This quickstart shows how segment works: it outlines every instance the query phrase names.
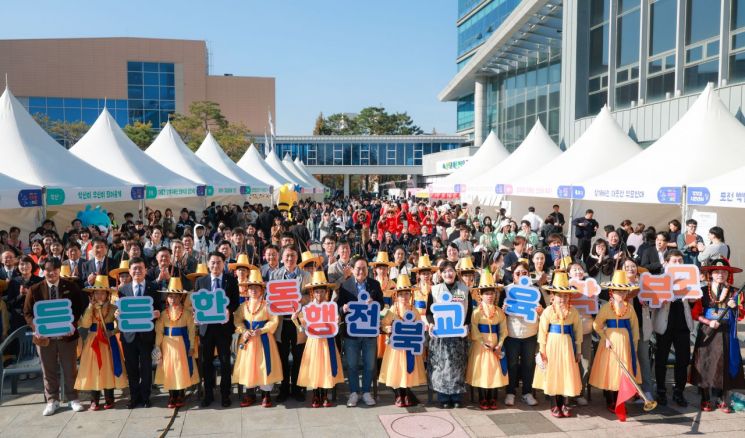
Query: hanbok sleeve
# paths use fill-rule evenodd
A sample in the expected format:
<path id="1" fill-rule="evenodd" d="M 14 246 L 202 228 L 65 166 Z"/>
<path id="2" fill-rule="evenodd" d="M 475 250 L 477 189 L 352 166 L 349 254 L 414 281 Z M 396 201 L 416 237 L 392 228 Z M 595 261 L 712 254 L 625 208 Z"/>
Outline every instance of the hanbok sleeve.
<path id="1" fill-rule="evenodd" d="M 593 323 L 593 328 L 600 337 L 600 342 L 604 344 L 605 338 L 605 323 L 607 319 L 607 308 L 608 304 L 604 304 L 601 308 L 596 317 Z"/>
<path id="2" fill-rule="evenodd" d="M 92 314 L 93 310 L 93 306 L 91 305 L 86 308 L 78 324 L 78 328 L 89 328 L 92 324 L 93 316 Z"/>
<path id="3" fill-rule="evenodd" d="M 497 311 L 500 316 L 499 317 L 500 322 L 499 323 L 500 329 L 498 346 L 501 348 L 504 344 L 505 340 L 508 336 L 508 330 L 506 321 L 507 321 L 506 315 L 504 313 L 501 308 L 497 308 Z"/>
<path id="4" fill-rule="evenodd" d="M 244 323 L 245 318 L 244 313 L 245 306 L 241 305 L 233 314 L 233 320 L 235 327 L 235 332 L 239 334 L 243 334 L 246 330 Z"/>
<path id="5" fill-rule="evenodd" d="M 576 351 L 581 352 L 581 346 L 583 339 L 583 334 L 582 319 L 578 311 L 573 307 L 573 319 L 572 323 L 575 336 Z"/>
<path id="6" fill-rule="evenodd" d="M 639 325 L 637 317 L 635 313 L 632 308 L 629 313 L 633 339 L 633 347 L 636 348 L 640 337 Z"/>
<path id="7" fill-rule="evenodd" d="M 551 307 L 541 314 L 539 322 L 538 340 L 540 353 L 545 355 L 546 351 L 546 347 L 548 332 L 549 327 L 550 323 L 551 314 L 553 313 Z"/>
<path id="8" fill-rule="evenodd" d="M 185 309 L 184 314 L 185 319 L 186 317 L 187 326 L 187 330 L 190 344 L 193 349 L 196 344 L 196 327 L 193 316 L 191 311 Z"/>
<path id="9" fill-rule="evenodd" d="M 266 333 L 271 334 L 275 333 L 278 326 L 278 316 L 269 314 L 267 310 L 268 317 L 266 324 L 261 328 L 260 333 L 265 335 Z"/>
<path id="10" fill-rule="evenodd" d="M 471 340 L 475 342 L 482 341 L 482 342 L 486 341 L 484 334 L 480 333 L 478 328 L 479 320 L 481 316 L 481 312 L 480 307 L 474 310 L 471 320 L 470 326 L 470 333 L 469 333 Z"/>
<path id="11" fill-rule="evenodd" d="M 155 342 L 155 346 L 160 346 L 163 340 L 163 336 L 164 322 L 168 315 L 168 310 L 165 310 L 161 315 L 156 322 L 155 327 L 155 331 L 156 337 Z"/>

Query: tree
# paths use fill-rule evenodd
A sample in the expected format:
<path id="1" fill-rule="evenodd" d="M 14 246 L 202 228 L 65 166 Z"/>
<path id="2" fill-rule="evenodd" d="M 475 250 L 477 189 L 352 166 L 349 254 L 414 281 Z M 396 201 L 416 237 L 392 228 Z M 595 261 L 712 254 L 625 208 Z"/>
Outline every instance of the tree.
<path id="1" fill-rule="evenodd" d="M 90 126 L 83 121 L 69 122 L 57 120 L 50 120 L 46 114 L 38 113 L 32 116 L 46 132 L 58 142 L 68 149 L 76 143 L 88 130 Z"/>
<path id="2" fill-rule="evenodd" d="M 235 160 L 239 159 L 245 151 L 250 143 L 250 130 L 242 123 L 236 124 L 228 122 L 224 115 L 222 114 L 218 103 L 207 101 L 197 101 L 190 105 L 188 114 L 175 113 L 171 121 L 171 124 L 191 150 L 196 151 L 204 139 L 208 131 L 212 133 L 215 138 L 229 156 Z"/>
<path id="3" fill-rule="evenodd" d="M 122 129 L 125 133 L 140 149 L 145 150 L 151 144 L 155 137 L 155 133 L 152 128 L 152 123 L 149 121 L 145 123 L 139 121 L 135 121 L 134 124 L 128 124 Z"/>
<path id="4" fill-rule="evenodd" d="M 321 113 L 316 121 L 315 135 L 418 135 L 423 134 L 423 130 L 417 126 L 406 112 L 400 113 L 389 113 L 382 107 L 368 107 L 363 109 L 357 114 L 349 114 L 341 113 L 333 114 L 324 119 Z"/>

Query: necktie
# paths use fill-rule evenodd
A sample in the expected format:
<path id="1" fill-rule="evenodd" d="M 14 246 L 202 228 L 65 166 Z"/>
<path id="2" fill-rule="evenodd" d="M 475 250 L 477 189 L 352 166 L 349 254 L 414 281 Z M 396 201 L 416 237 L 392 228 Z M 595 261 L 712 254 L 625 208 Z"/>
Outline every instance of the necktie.
<path id="1" fill-rule="evenodd" d="M 71 274 L 74 275 L 75 273 L 76 263 L 75 261 L 71 261 L 70 263 L 71 267 Z"/>
<path id="2" fill-rule="evenodd" d="M 50 294 L 50 298 L 54 300 L 55 299 L 57 299 L 57 286 L 53 285 L 51 287 Z"/>
<path id="3" fill-rule="evenodd" d="M 96 269 L 96 273 L 99 274 L 100 274 L 101 266 L 101 262 L 97 260 L 95 261 Z"/>
<path id="4" fill-rule="evenodd" d="M 217 290 L 220 286 L 220 282 L 219 278 L 214 278 L 212 284 L 212 291 L 213 291 Z"/>
<path id="5" fill-rule="evenodd" d="M 292 272 L 288 273 L 288 278 L 290 279 L 294 279 L 296 278 L 296 274 L 295 272 Z"/>
<path id="6" fill-rule="evenodd" d="M 138 284 L 135 296 L 137 296 L 138 297 L 143 295 L 142 292 L 142 285 L 140 284 Z"/>

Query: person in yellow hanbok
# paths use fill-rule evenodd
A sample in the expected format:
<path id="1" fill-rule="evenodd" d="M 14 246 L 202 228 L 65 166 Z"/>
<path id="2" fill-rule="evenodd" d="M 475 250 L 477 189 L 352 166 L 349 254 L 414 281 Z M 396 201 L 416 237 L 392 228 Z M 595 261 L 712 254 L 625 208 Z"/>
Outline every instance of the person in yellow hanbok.
<path id="1" fill-rule="evenodd" d="M 179 282 L 169 281 L 168 289 L 159 291 L 167 294 L 166 301 L 167 309 L 162 312 L 155 326 L 156 337 L 154 354 L 158 363 L 154 383 L 162 385 L 169 392 L 168 408 L 184 407 L 185 388 L 199 383 L 198 367 L 196 361 L 196 347 L 195 340 L 196 330 L 192 311 L 184 304 L 188 293 L 181 288 Z"/>
<path id="2" fill-rule="evenodd" d="M 312 407 L 332 407 L 333 403 L 328 399 L 328 389 L 332 389 L 336 384 L 344 382 L 343 368 L 340 355 L 335 343 L 334 337 L 323 338 L 308 336 L 302 358 L 298 378 L 298 385 L 313 390 Z M 325 274 L 321 271 L 315 271 L 311 280 L 303 289 L 310 292 L 311 298 L 310 304 L 319 304 L 329 301 L 332 291 L 339 285 L 327 282 Z M 307 322 L 303 316 L 302 309 L 293 315 L 292 320 L 298 320 L 304 331 L 307 327 Z"/>
<path id="3" fill-rule="evenodd" d="M 92 298 L 79 323 L 77 328 L 88 328 L 88 334 L 83 345 L 79 368 L 74 387 L 78 390 L 91 391 L 91 401 L 90 410 L 97 411 L 101 409 L 100 401 L 101 391 L 105 392 L 103 409 L 112 409 L 115 403 L 114 394 L 114 388 L 122 389 L 129 386 L 123 361 L 122 348 L 116 335 L 115 308 L 110 302 L 111 289 L 105 276 L 98 276 L 93 286 L 84 290 L 92 294 Z"/>
<path id="4" fill-rule="evenodd" d="M 398 407 L 406 407 L 416 405 L 416 399 L 411 391 L 412 387 L 427 384 L 427 379 L 424 367 L 423 355 L 414 355 L 406 351 L 393 348 L 386 348 L 379 374 L 379 381 L 394 389 L 396 395 L 394 404 Z M 425 321 L 424 314 L 412 306 L 412 289 L 409 277 L 405 274 L 400 274 L 397 279 L 397 283 L 394 293 L 394 303 L 390 310 L 381 322 L 381 330 L 387 334 L 391 334 L 394 321 L 403 320 L 406 313 L 410 311 L 414 314 L 414 321 L 419 320 Z"/>
<path id="5" fill-rule="evenodd" d="M 273 335 L 278 325 L 278 317 L 269 313 L 267 304 L 264 298 L 264 284 L 259 269 L 252 269 L 247 280 L 239 284 L 239 293 L 248 297 L 234 313 L 234 322 L 239 338 L 239 345 L 233 369 L 232 380 L 246 387 L 246 394 L 240 404 L 242 408 L 249 406 L 256 400 L 248 393 L 256 386 L 260 387 L 262 399 L 261 406 L 266 407 L 272 407 L 270 394 L 274 384 L 281 381 L 283 377 L 282 367 L 275 339 Z"/>
<path id="6" fill-rule="evenodd" d="M 508 373 L 506 356 L 502 348 L 508 333 L 505 314 L 497 304 L 497 293 L 504 287 L 495 282 L 491 273 L 486 270 L 482 272 L 479 285 L 473 288 L 479 295 L 471 317 L 470 337 L 471 341 L 466 377 L 466 382 L 473 387 L 478 388 L 479 398 L 479 406 L 481 410 L 497 409 L 497 388 L 503 387 L 508 384 Z"/>
<path id="7" fill-rule="evenodd" d="M 426 314 L 429 295 L 431 291 L 433 283 L 433 274 L 438 271 L 438 267 L 433 266 L 428 255 L 424 254 L 418 258 L 417 267 L 410 269 L 416 276 L 417 285 L 413 290 L 414 307 L 422 314 Z"/>
<path id="8" fill-rule="evenodd" d="M 609 289 L 611 296 L 610 301 L 601 307 L 592 327 L 600 336 L 600 342 L 593 363 L 588 384 L 604 390 L 608 411 L 615 412 L 616 400 L 622 373 L 620 362 L 621 360 L 628 371 L 632 373 L 637 383 L 641 383 L 641 373 L 636 354 L 639 337 L 639 327 L 637 317 L 632 305 L 625 298 L 628 292 L 638 290 L 639 286 L 628 283 L 625 271 L 617 270 L 613 275 L 611 282 L 601 284 L 601 287 Z"/>
<path id="9" fill-rule="evenodd" d="M 369 262 L 369 266 L 373 268 L 374 272 L 374 277 L 380 284 L 384 299 L 384 305 L 381 311 L 381 318 L 385 318 L 390 309 L 393 304 L 393 296 L 396 283 L 390 279 L 389 274 L 390 268 L 393 264 L 389 259 L 388 253 L 383 250 L 378 251 L 375 261 Z M 378 336 L 377 347 L 377 351 L 378 367 L 380 367 L 380 360 L 383 358 L 386 347 L 387 335 L 382 333 Z"/>
<path id="10" fill-rule="evenodd" d="M 571 296 L 580 292 L 574 287 L 570 286 L 567 273 L 561 270 L 554 271 L 552 284 L 542 288 L 552 294 L 551 304 L 542 312 L 539 323 L 538 339 L 540 360 L 537 361 L 533 383 L 533 387 L 544 391 L 544 395 L 551 396 L 551 415 L 557 418 L 571 417 L 572 413 L 568 403 L 568 398 L 578 396 L 582 390 L 582 381 L 579 366 L 581 354 L 582 335 L 582 323 L 578 310 L 570 305 Z"/>

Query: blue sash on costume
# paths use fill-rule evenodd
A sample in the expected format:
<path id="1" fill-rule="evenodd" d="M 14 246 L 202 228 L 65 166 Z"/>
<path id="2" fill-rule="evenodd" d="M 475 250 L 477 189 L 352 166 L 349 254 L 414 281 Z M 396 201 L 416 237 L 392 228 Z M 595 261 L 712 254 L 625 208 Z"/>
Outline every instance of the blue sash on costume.
<path id="1" fill-rule="evenodd" d="M 414 307 L 418 309 L 425 309 L 426 307 L 426 301 L 416 300 L 414 302 Z"/>
<path id="2" fill-rule="evenodd" d="M 712 320 L 717 320 L 722 311 L 726 312 L 725 316 L 720 321 L 729 323 L 729 337 L 728 341 L 729 345 L 728 369 L 731 378 L 735 378 L 742 365 L 742 358 L 739 343 L 737 336 L 737 318 L 736 309 L 707 308 L 705 314 L 705 318 Z"/>
<path id="3" fill-rule="evenodd" d="M 497 342 L 499 342 L 500 335 L 499 331 L 500 325 L 498 324 L 488 325 L 490 324 L 478 324 L 478 329 L 480 333 L 484 333 L 488 334 L 492 333 L 497 335 Z M 507 375 L 508 369 L 507 355 L 503 352 L 503 356 L 499 359 L 500 363 L 500 367 L 503 375 Z"/>
<path id="4" fill-rule="evenodd" d="M 271 367 L 272 369 L 271 358 L 269 340 L 267 332 L 260 335 L 261 340 L 264 354 L 266 372 L 267 376 L 271 374 Z M 253 321 L 251 324 L 248 320 L 244 320 L 244 325 L 247 329 L 252 330 L 256 330 L 260 329 L 264 327 L 267 321 Z"/>
<path id="5" fill-rule="evenodd" d="M 549 324 L 549 333 L 565 334 L 569 334 L 571 338 L 574 353 L 576 356 L 576 350 L 575 337 L 573 329 L 573 325 L 569 324 L 567 325 L 553 324 Z"/>
<path id="6" fill-rule="evenodd" d="M 193 373 L 193 359 L 189 353 L 190 349 L 190 343 L 188 333 L 188 327 L 164 327 L 164 332 L 162 333 L 166 336 L 173 336 L 175 337 L 180 336 L 183 338 L 185 350 L 189 368 L 189 375 L 191 376 Z"/>
<path id="7" fill-rule="evenodd" d="M 392 306 L 392 297 L 383 297 L 384 305 Z"/>
<path id="8" fill-rule="evenodd" d="M 121 352 L 116 337 L 112 334 L 108 340 L 112 354 L 112 361 L 114 369 L 114 375 L 119 378 L 122 374 L 123 370 L 121 355 Z M 113 333 L 114 329 L 114 324 L 114 322 L 106 323 L 106 328 L 109 332 L 109 333 Z M 97 324 L 93 322 L 88 331 L 93 333 L 97 331 Z"/>
<path id="9" fill-rule="evenodd" d="M 633 346 L 633 338 L 631 326 L 630 319 L 610 319 L 606 321 L 606 328 L 625 328 L 628 333 L 631 353 L 633 370 L 634 376 L 636 376 L 637 370 L 636 350 Z"/>
<path id="10" fill-rule="evenodd" d="M 331 338 L 326 338 L 329 347 L 330 363 L 333 377 L 337 377 L 338 367 L 336 355 L 336 347 L 334 337 L 329 337 Z"/>
<path id="11" fill-rule="evenodd" d="M 247 299 L 249 297 L 244 296 L 240 296 L 239 299 L 239 304 L 243 304 Z"/>

